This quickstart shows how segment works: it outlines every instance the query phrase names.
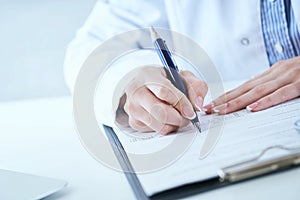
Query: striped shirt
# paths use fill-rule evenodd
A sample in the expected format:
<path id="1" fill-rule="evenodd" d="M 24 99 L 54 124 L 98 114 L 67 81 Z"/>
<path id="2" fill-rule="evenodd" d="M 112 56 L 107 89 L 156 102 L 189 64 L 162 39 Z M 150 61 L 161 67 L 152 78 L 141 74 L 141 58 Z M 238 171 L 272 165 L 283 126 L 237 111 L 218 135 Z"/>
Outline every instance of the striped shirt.
<path id="1" fill-rule="evenodd" d="M 266 49 L 270 66 L 277 62 L 277 61 L 284 60 L 300 55 L 300 34 L 297 25 L 295 21 L 293 9 L 290 3 L 290 0 L 261 0 L 261 10 L 262 30 Z"/>

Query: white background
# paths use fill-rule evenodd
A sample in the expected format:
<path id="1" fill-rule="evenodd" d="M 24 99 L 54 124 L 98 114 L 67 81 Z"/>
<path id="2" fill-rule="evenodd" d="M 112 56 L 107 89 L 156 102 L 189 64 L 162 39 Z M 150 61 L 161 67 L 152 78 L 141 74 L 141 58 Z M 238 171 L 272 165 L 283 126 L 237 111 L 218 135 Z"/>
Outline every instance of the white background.
<path id="1" fill-rule="evenodd" d="M 30 98 L 69 95 L 69 92 L 65 84 L 63 77 L 63 64 L 65 51 L 68 44 L 72 39 L 77 31 L 82 25 L 89 14 L 96 0 L 0 0 L 0 101 L 19 100 L 19 99 Z"/>

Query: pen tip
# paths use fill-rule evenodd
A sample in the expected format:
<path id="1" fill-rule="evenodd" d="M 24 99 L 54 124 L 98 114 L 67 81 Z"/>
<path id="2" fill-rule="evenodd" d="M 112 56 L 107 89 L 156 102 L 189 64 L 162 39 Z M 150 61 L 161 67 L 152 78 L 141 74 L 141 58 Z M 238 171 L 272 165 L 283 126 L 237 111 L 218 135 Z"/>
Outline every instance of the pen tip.
<path id="1" fill-rule="evenodd" d="M 195 124 L 194 122 L 194 125 L 198 130 L 200 133 L 202 132 L 200 124 L 200 122 L 196 122 Z"/>
<path id="2" fill-rule="evenodd" d="M 150 31 L 151 32 L 155 32 L 155 30 L 153 26 L 151 26 L 149 27 Z"/>

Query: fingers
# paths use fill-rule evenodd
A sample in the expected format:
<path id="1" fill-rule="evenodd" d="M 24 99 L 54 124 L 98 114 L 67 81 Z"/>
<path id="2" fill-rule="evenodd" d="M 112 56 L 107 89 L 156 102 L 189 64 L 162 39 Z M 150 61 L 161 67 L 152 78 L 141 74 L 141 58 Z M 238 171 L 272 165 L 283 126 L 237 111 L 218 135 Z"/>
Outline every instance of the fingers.
<path id="1" fill-rule="evenodd" d="M 173 107 L 166 104 L 155 97 L 153 93 L 151 93 L 146 87 L 142 87 L 136 90 L 135 95 L 131 96 L 132 97 L 126 101 L 124 108 L 125 112 L 129 115 L 129 124 L 133 129 L 144 132 L 155 131 L 164 134 L 170 133 L 175 131 L 179 128 L 186 125 L 190 122 L 182 117 L 178 111 Z M 143 102 L 142 104 L 138 104 L 137 102 Z"/>
<path id="2" fill-rule="evenodd" d="M 170 133 L 176 131 L 180 127 L 187 125 L 189 121 L 185 119 L 180 115 L 176 109 L 162 102 L 158 99 L 146 88 L 141 88 L 131 100 L 131 104 L 126 102 L 124 109 L 128 113 L 129 117 L 129 124 L 133 129 L 144 132 L 155 131 L 164 134 Z M 140 106 L 137 102 L 143 102 Z"/>
<path id="3" fill-rule="evenodd" d="M 224 103 L 236 98 L 248 92 L 254 88 L 270 81 L 274 80 L 275 78 L 276 77 L 280 75 L 278 72 L 274 72 L 274 71 L 271 67 L 270 69 L 259 75 L 251 79 L 235 89 L 231 90 L 232 91 L 227 92 L 219 97 L 213 101 L 214 106 L 223 104 Z"/>
<path id="4" fill-rule="evenodd" d="M 148 90 L 146 90 L 143 94 L 142 96 L 137 95 L 136 98 L 143 102 L 142 106 L 147 112 L 151 114 L 152 117 L 161 122 L 167 124 L 180 126 L 183 122 L 183 118 L 177 110 L 173 107 L 162 102 L 154 96 L 155 95 Z"/>
<path id="5" fill-rule="evenodd" d="M 179 128 L 188 125 L 191 119 L 196 118 L 196 113 L 194 112 L 193 105 L 199 109 L 203 106 L 203 99 L 207 91 L 207 87 L 205 83 L 196 78 L 192 73 L 183 72 L 182 75 L 189 94 L 189 98 L 179 90 L 166 78 L 166 74 L 163 68 L 151 67 L 144 67 L 135 78 L 125 89 L 126 97 L 126 101 L 124 107 L 125 112 L 129 115 L 129 125 L 136 130 L 146 132 L 155 130 L 154 131 L 165 134 L 176 131 Z"/>
<path id="6" fill-rule="evenodd" d="M 142 122 L 130 116 L 129 119 L 129 123 L 130 127 L 137 131 L 144 132 L 151 132 L 154 130 Z"/>
<path id="7" fill-rule="evenodd" d="M 247 110 L 252 111 L 258 111 L 266 109 L 273 106 L 284 102 L 295 98 L 299 96 L 300 94 L 300 81 L 299 81 L 295 84 L 290 84 L 283 87 L 278 90 L 277 90 L 269 95 L 266 96 L 262 98 L 248 106 L 247 105 Z"/>
<path id="8" fill-rule="evenodd" d="M 221 106 L 222 109 L 227 106 L 222 104 L 224 104 L 236 99 L 254 89 L 255 88 L 259 90 L 263 88 L 265 83 L 276 80 L 281 79 L 283 73 L 284 73 L 282 66 L 282 62 L 281 61 L 277 63 L 274 66 L 263 73 L 251 79 L 240 86 L 222 95 L 209 104 L 204 107 L 208 114 L 209 113 L 215 112 L 211 109 L 214 107 Z M 235 111 L 244 108 L 242 104 L 240 106 L 236 105 L 235 104 L 236 109 L 234 110 L 229 109 L 227 113 Z M 255 96 L 256 98 L 260 98 L 256 95 Z M 240 103 L 239 99 L 237 102 Z M 260 90 L 259 93 L 257 94 L 260 94 Z"/>
<path id="9" fill-rule="evenodd" d="M 299 84 L 300 78 L 300 56 L 292 59 L 281 61 L 275 64 L 267 71 L 236 88 L 215 99 L 212 103 L 203 107 L 207 110 L 207 113 L 211 113 L 213 112 L 221 114 L 225 114 L 233 112 L 247 107 L 248 110 L 255 111 L 262 110 L 286 101 L 299 96 L 300 94 L 300 88 Z"/>
<path id="10" fill-rule="evenodd" d="M 140 117 L 140 119 L 138 119 L 134 118 L 132 114 L 130 118 L 129 116 L 129 125 L 134 129 L 141 132 L 150 132 L 155 131 L 157 132 L 165 135 L 166 134 L 177 131 L 179 127 L 177 126 L 161 123 L 161 122 L 156 120 L 155 118 L 151 118 L 150 122 L 149 124 L 145 124 Z M 149 115 L 149 113 L 147 113 L 144 109 L 144 113 L 142 112 L 145 115 Z"/>
<path id="11" fill-rule="evenodd" d="M 189 99 L 196 110 L 199 111 L 202 109 L 203 105 L 204 98 L 207 92 L 208 88 L 206 83 L 196 77 L 192 72 L 188 71 L 181 71 L 180 74 L 186 86 L 188 91 Z"/>
<path id="12" fill-rule="evenodd" d="M 191 103 L 187 97 L 173 85 L 170 81 L 165 78 L 159 83 L 161 84 L 147 83 L 146 86 L 156 97 L 162 101 L 163 101 L 177 109 L 178 112 L 184 117 L 188 119 L 194 119 L 196 116 L 195 111 L 194 113 L 193 107 Z"/>
<path id="13" fill-rule="evenodd" d="M 285 83 L 282 81 L 271 81 L 266 83 L 265 83 L 254 88 L 244 94 L 226 102 L 220 105 L 218 105 L 213 108 L 213 112 L 217 113 L 222 114 L 230 113 L 241 109 L 244 108 L 264 96 L 266 96 L 273 92 L 278 88 L 282 87 Z"/>

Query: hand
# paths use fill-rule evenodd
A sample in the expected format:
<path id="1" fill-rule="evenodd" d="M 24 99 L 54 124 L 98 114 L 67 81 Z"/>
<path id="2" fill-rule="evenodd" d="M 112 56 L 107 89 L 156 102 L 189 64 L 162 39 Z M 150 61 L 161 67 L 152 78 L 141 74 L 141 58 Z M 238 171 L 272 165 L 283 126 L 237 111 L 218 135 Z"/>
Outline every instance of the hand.
<path id="1" fill-rule="evenodd" d="M 208 113 L 217 112 L 215 113 L 223 114 L 230 113 L 247 107 L 247 110 L 252 111 L 259 111 L 284 102 L 300 96 L 300 57 L 296 57 L 291 59 L 277 62 L 269 69 L 267 71 L 248 81 L 237 88 L 230 91 L 219 97 L 211 103 L 205 106 L 204 109 L 206 109 Z"/>
<path id="2" fill-rule="evenodd" d="M 192 73 L 188 71 L 181 72 L 180 74 L 188 91 L 188 98 L 181 92 L 166 78 L 166 74 L 163 68 L 147 66 L 142 69 L 135 78 L 125 89 L 126 101 L 124 107 L 125 112 L 129 115 L 129 125 L 134 129 L 143 132 L 155 131 L 163 134 L 167 134 L 175 131 L 179 128 L 185 126 L 189 123 L 189 120 L 195 118 L 195 114 L 193 107 L 198 111 L 203 105 L 203 100 L 207 90 L 207 86 L 204 82 L 200 80 Z"/>

